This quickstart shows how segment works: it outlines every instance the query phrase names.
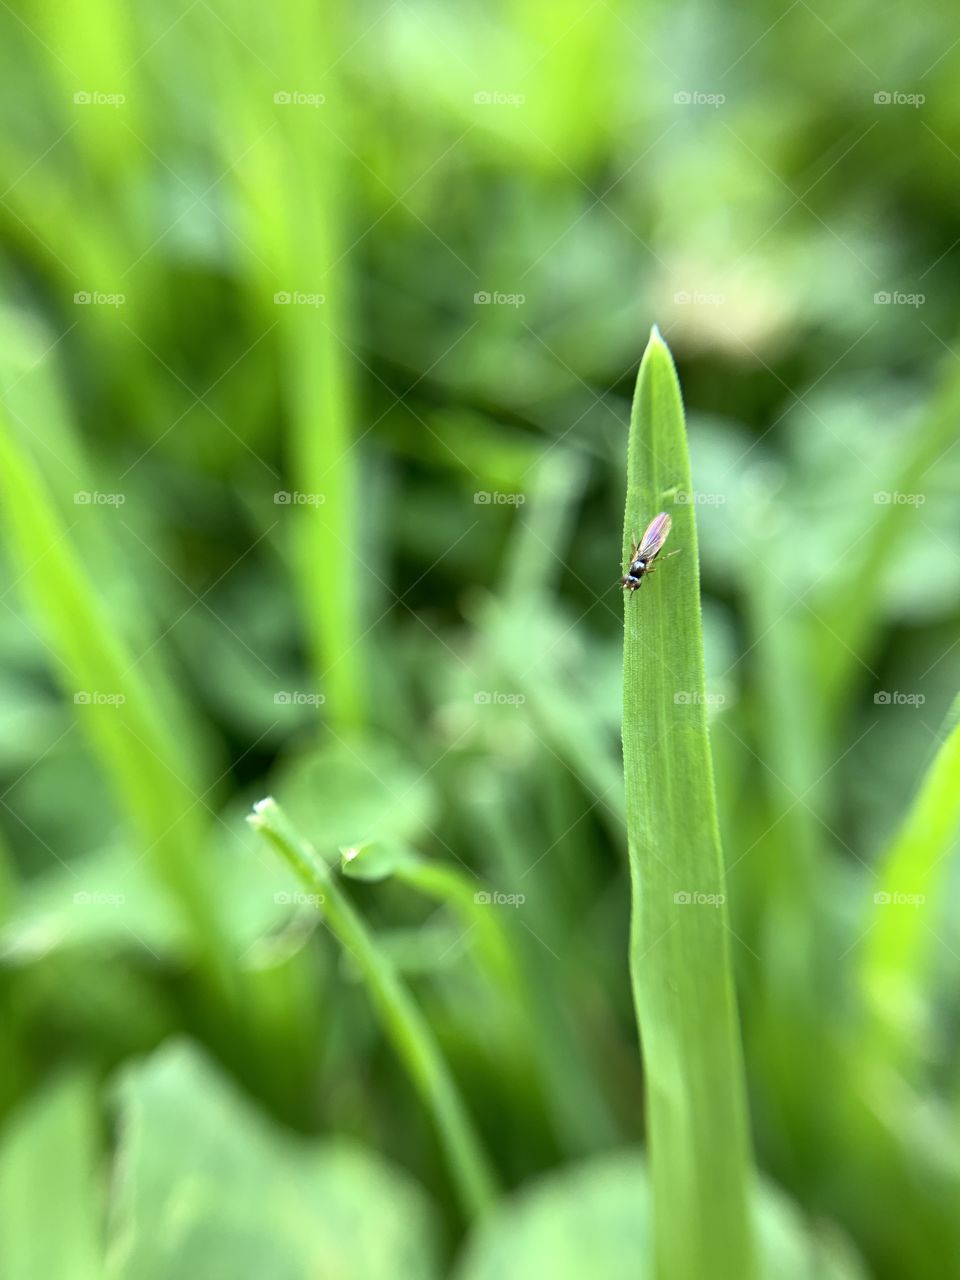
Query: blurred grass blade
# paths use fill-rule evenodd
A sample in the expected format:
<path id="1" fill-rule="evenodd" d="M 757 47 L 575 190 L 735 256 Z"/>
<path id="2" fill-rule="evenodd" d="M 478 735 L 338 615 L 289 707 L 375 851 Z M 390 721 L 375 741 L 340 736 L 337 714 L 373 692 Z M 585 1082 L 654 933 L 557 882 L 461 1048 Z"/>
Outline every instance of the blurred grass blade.
<path id="1" fill-rule="evenodd" d="M 949 734 L 939 749 L 900 830 L 880 865 L 865 942 L 861 979 L 863 995 L 873 1031 L 879 1042 L 868 1036 L 870 1061 L 894 1059 L 901 1066 L 914 1059 L 923 1045 L 929 1042 L 930 1028 L 925 1017 L 924 978 L 929 949 L 937 943 L 936 926 L 927 919 L 935 902 L 940 900 L 951 869 L 949 857 L 960 821 L 960 725 L 954 704 Z"/>
<path id="2" fill-rule="evenodd" d="M 844 559 L 846 570 L 828 597 L 817 608 L 821 642 L 818 647 L 818 675 L 815 685 L 827 722 L 836 723 L 848 702 L 851 685 L 862 676 L 863 666 L 878 641 L 888 567 L 892 563 L 916 513 L 915 505 L 887 500 L 876 505 L 869 536 L 858 539 Z M 892 493 L 923 496 L 932 483 L 931 472 L 956 441 L 956 425 L 960 407 L 960 380 L 952 364 L 946 370 L 942 384 L 910 438 L 897 469 L 888 481 Z"/>
<path id="3" fill-rule="evenodd" d="M 92 1082 L 80 1074 L 57 1082 L 30 1100 L 5 1128 L 0 1151 L 0 1274 L 6 1280 L 93 1280 L 102 1275 L 99 1230 L 101 1196 L 97 1107 Z"/>
<path id="4" fill-rule="evenodd" d="M 277 850 L 313 894 L 327 924 L 352 957 L 364 977 L 386 1031 L 435 1120 L 465 1212 L 472 1217 L 483 1215 L 494 1205 L 495 1186 L 487 1158 L 428 1023 L 374 939 L 315 851 L 291 827 L 276 802 L 269 798 L 258 803 L 248 821 Z"/>
<path id="5" fill-rule="evenodd" d="M 341 871 L 348 878 L 367 881 L 375 881 L 392 877 L 427 897 L 448 907 L 458 916 L 464 928 L 475 935 L 481 966 L 499 990 L 499 997 L 508 1007 L 516 1004 L 521 980 L 510 945 L 496 913 L 488 909 L 490 894 L 482 890 L 480 881 L 458 868 L 426 859 L 408 846 L 396 842 L 376 841 L 342 851 Z"/>
<path id="6" fill-rule="evenodd" d="M 582 1045 L 563 1022 L 563 1011 L 557 1007 L 551 982 L 541 980 L 543 956 L 552 964 L 556 963 L 543 938 L 544 929 L 525 924 L 522 937 L 506 930 L 497 911 L 490 909 L 491 893 L 460 869 L 427 860 L 408 847 L 378 842 L 343 851 L 341 872 L 350 878 L 371 881 L 391 876 L 424 895 L 448 906 L 459 917 L 462 940 L 477 954 L 478 966 L 490 981 L 510 1044 L 539 1069 L 559 1132 L 573 1151 L 590 1150 L 617 1142 L 617 1129 L 605 1105 L 602 1091 L 583 1058 Z M 517 839 L 516 827 L 490 836 L 490 845 L 501 850 Z M 537 952 L 525 966 L 522 962 L 525 950 Z M 516 884 L 516 877 L 507 877 L 503 883 Z M 477 823 L 484 824 L 484 816 L 478 813 Z"/>
<path id="7" fill-rule="evenodd" d="M 357 550 L 360 541 L 358 455 L 354 433 L 356 356 L 343 338 L 351 302 L 351 271 L 345 260 L 350 244 L 343 226 L 349 166 L 354 163 L 348 141 L 351 121 L 339 83 L 337 48 L 352 43 L 350 9 L 321 11 L 303 0 L 282 0 L 278 20 L 289 35 L 289 73 L 294 84 L 311 85 L 320 62 L 325 65 L 323 123 L 315 110 L 277 112 L 266 93 L 249 147 L 256 157 L 265 123 L 268 134 L 280 125 L 267 150 L 278 168 L 277 181 L 256 187 L 251 212 L 259 223 L 265 257 L 276 273 L 270 294 L 280 278 L 289 305 L 274 307 L 290 411 L 289 442 L 292 486 L 309 500 L 291 510 L 294 560 L 315 671 L 326 698 L 325 715 L 339 731 L 358 727 L 364 719 L 363 649 L 359 619 L 361 587 L 371 572 Z M 318 296 L 317 305 L 296 305 L 296 292 Z"/>
<path id="8" fill-rule="evenodd" d="M 18 446 L 4 419 L 0 416 L 0 489 L 2 516 L 22 569 L 18 582 L 44 628 L 66 696 L 79 705 L 78 714 L 135 829 L 143 851 L 191 926 L 193 942 L 212 970 L 221 974 L 224 957 L 213 907 L 214 898 L 204 880 L 201 858 L 205 829 L 199 813 L 201 802 L 180 776 L 177 750 L 150 689 L 137 670 L 137 661 L 113 629 L 94 586 L 74 552 L 66 529 L 32 460 Z"/>
<path id="9" fill-rule="evenodd" d="M 577 1023 L 574 1000 L 556 1000 L 557 980 L 568 983 L 567 992 L 585 976 L 575 954 L 567 962 L 579 971 L 575 977 L 558 977 L 556 953 L 565 954 L 564 940 L 576 917 L 568 914 L 559 899 L 563 890 L 573 884 L 578 906 L 587 892 L 568 867 L 553 861 L 525 903 L 523 926 L 519 941 L 528 1029 L 539 1063 L 544 1091 L 555 1118 L 555 1124 L 562 1146 L 572 1153 L 582 1154 L 615 1146 L 622 1136 L 596 1061 L 602 1053 Z M 501 772 L 475 774 L 469 787 L 470 827 L 480 855 L 491 858 L 490 873 L 512 890 L 525 890 L 531 866 L 528 852 L 542 841 L 536 780 L 507 767 Z M 562 855 L 564 839 L 576 822 L 567 815 L 547 847 L 552 856 Z M 576 805 L 565 768 L 560 775 L 560 786 Z M 593 970 L 589 979 L 602 983 L 604 978 Z"/>
<path id="10" fill-rule="evenodd" d="M 572 535 L 577 503 L 581 496 L 587 476 L 587 468 L 584 458 L 573 450 L 554 448 L 544 455 L 532 472 L 526 501 L 520 506 L 508 550 L 502 593 L 508 608 L 517 607 L 528 609 L 551 597 L 566 563 L 561 553 Z"/>
<path id="11" fill-rule="evenodd" d="M 675 521 L 670 549 L 681 550 L 636 592 L 625 592 L 624 693 L 623 739 L 632 894 L 631 973 L 645 1064 L 649 1145 L 653 1187 L 656 1273 L 660 1280 L 711 1276 L 711 1280 L 747 1280 L 756 1274 L 750 1219 L 753 1180 L 730 954 L 730 939 L 706 719 L 697 547 L 693 504 L 671 506 L 673 494 L 692 490 L 680 388 L 669 350 L 654 328 L 640 368 L 630 425 L 623 560 L 652 516 L 668 507 Z"/>

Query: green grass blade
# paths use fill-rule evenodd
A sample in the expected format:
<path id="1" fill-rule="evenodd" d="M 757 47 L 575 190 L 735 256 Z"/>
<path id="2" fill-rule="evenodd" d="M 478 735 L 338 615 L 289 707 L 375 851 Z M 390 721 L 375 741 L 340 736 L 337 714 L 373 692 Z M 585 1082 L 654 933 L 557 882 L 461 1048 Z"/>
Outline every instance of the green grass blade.
<path id="1" fill-rule="evenodd" d="M 6 1280 L 95 1280 L 102 1276 L 100 1229 L 100 1151 L 99 1118 L 93 1085 L 85 1074 L 66 1076 L 29 1099 L 5 1127 L 0 1148 L 0 1272 Z M 50 1209 L 56 1204 L 56 1227 L 51 1224 Z"/>
<path id="2" fill-rule="evenodd" d="M 483 882 L 458 867 L 440 864 L 421 856 L 412 848 L 398 842 L 374 841 L 341 852 L 341 871 L 349 879 L 375 881 L 392 877 L 428 898 L 450 908 L 459 918 L 465 930 L 474 936 L 481 968 L 498 990 L 499 999 L 507 1006 L 515 1006 L 520 987 L 520 976 L 510 945 L 497 913 L 489 910 L 489 892 L 485 893 Z"/>
<path id="3" fill-rule="evenodd" d="M 313 848 L 294 831 L 276 802 L 269 798 L 258 803 L 248 820 L 279 853 L 317 899 L 318 908 L 337 939 L 350 953 L 363 976 L 386 1031 L 433 1116 L 465 1213 L 476 1218 L 491 1209 L 496 1195 L 493 1177 L 484 1151 L 428 1023 L 364 923 Z"/>
<path id="4" fill-rule="evenodd" d="M 670 352 L 655 328 L 640 367 L 630 426 L 624 557 L 654 514 L 669 508 L 675 523 L 667 550 L 681 550 L 636 592 L 625 592 L 624 693 L 623 739 L 632 894 L 631 975 L 645 1063 L 647 1120 L 654 1194 L 656 1273 L 660 1280 L 710 1276 L 715 1280 L 747 1280 L 756 1274 L 750 1218 L 753 1179 L 730 955 L 730 938 L 706 718 L 696 530 L 692 504 L 672 506 L 672 493 L 692 489 L 680 389 Z"/>
<path id="5" fill-rule="evenodd" d="M 914 1058 L 923 1045 L 930 1042 L 930 1028 L 925 1017 L 924 977 L 929 950 L 937 941 L 938 926 L 927 918 L 943 893 L 950 869 L 949 855 L 960 823 L 960 723 L 956 723 L 956 705 L 951 729 L 932 762 L 900 830 L 881 863 L 866 928 L 861 979 L 862 991 L 874 1035 L 863 1040 L 869 1060 L 896 1061 L 901 1067 Z"/>
<path id="6" fill-rule="evenodd" d="M 200 800 L 180 776 L 176 745 L 167 732 L 164 718 L 126 645 L 113 629 L 94 584 L 78 559 L 57 509 L 31 457 L 19 447 L 4 419 L 0 417 L 0 507 L 11 545 L 22 569 L 17 583 L 34 608 L 66 695 L 79 704 L 77 713 L 136 833 L 144 853 L 190 926 L 199 955 L 205 957 L 211 971 L 222 977 L 222 960 L 212 896 L 202 874 L 200 856 L 205 840 Z"/>
<path id="7" fill-rule="evenodd" d="M 344 230 L 343 193 L 351 181 L 350 120 L 336 70 L 338 41 L 347 48 L 352 40 L 349 18 L 321 12 L 303 0 L 285 0 L 280 11 L 291 35 L 292 73 L 296 83 L 311 84 L 319 60 L 329 65 L 322 122 L 317 111 L 295 110 L 272 115 L 281 124 L 280 163 L 286 166 L 285 180 L 272 194 L 272 214 L 280 231 L 269 254 L 286 275 L 285 289 L 321 294 L 322 306 L 289 305 L 277 309 L 290 409 L 289 447 L 294 487 L 323 501 L 292 511 L 296 567 L 315 668 L 326 697 L 325 715 L 341 732 L 358 726 L 365 718 L 359 593 L 370 572 L 356 549 L 361 540 L 356 422 L 355 357 L 344 338 L 350 304 L 349 234 Z"/>
<path id="8" fill-rule="evenodd" d="M 897 555 L 901 541 L 908 532 L 915 506 L 891 501 L 874 506 L 868 537 L 855 538 L 852 553 L 845 557 L 846 570 L 828 596 L 817 608 L 822 642 L 818 647 L 818 675 L 816 686 L 827 720 L 836 720 L 848 700 L 852 684 L 863 676 L 863 663 L 878 642 L 883 608 L 883 588 L 888 567 Z M 952 365 L 911 437 L 895 472 L 889 478 L 890 490 L 911 495 L 925 492 L 931 486 L 933 471 L 955 442 L 957 417 L 960 412 L 960 381 Z"/>

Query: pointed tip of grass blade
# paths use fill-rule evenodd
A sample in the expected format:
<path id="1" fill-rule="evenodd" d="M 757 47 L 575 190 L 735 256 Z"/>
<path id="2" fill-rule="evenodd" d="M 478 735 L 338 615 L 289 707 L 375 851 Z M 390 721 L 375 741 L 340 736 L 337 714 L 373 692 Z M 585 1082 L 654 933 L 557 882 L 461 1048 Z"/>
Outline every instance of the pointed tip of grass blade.
<path id="1" fill-rule="evenodd" d="M 671 367 L 675 372 L 675 361 L 669 345 L 657 325 L 653 324 L 651 328 L 649 339 L 642 358 L 641 365 L 646 362 L 654 355 L 657 359 L 665 357 Z"/>
<path id="2" fill-rule="evenodd" d="M 682 398 L 676 364 L 671 350 L 656 324 L 651 327 L 650 336 L 641 360 L 634 396 L 634 413 L 637 412 L 640 394 L 644 386 L 651 394 L 656 395 L 654 388 L 669 389 L 667 395 L 675 395 L 677 401 L 682 406 Z M 645 411 L 647 416 L 659 417 L 650 407 Z"/>

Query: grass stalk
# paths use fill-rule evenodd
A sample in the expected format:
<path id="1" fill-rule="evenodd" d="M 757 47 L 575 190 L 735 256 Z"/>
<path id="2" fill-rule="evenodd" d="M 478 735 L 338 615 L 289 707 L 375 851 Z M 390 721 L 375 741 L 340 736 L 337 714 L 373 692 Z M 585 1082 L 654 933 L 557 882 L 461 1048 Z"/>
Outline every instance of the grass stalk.
<path id="1" fill-rule="evenodd" d="M 439 1047 L 424 1016 L 362 920 L 312 846 L 294 830 L 273 798 L 268 798 L 258 803 L 248 821 L 288 863 L 310 893 L 316 896 L 318 909 L 340 943 L 348 950 L 362 974 L 386 1032 L 435 1121 L 464 1212 L 473 1219 L 491 1210 L 496 1195 L 494 1178 L 485 1153 Z"/>

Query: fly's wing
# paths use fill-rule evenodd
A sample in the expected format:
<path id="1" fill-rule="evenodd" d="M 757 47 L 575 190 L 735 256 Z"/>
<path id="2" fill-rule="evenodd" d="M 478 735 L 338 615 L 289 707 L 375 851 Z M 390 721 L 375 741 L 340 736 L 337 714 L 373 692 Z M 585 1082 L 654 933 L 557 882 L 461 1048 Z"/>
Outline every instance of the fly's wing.
<path id="1" fill-rule="evenodd" d="M 637 557 L 649 561 L 655 558 L 660 551 L 669 533 L 672 523 L 670 515 L 666 513 L 660 513 L 649 524 L 642 537 L 636 553 Z"/>

